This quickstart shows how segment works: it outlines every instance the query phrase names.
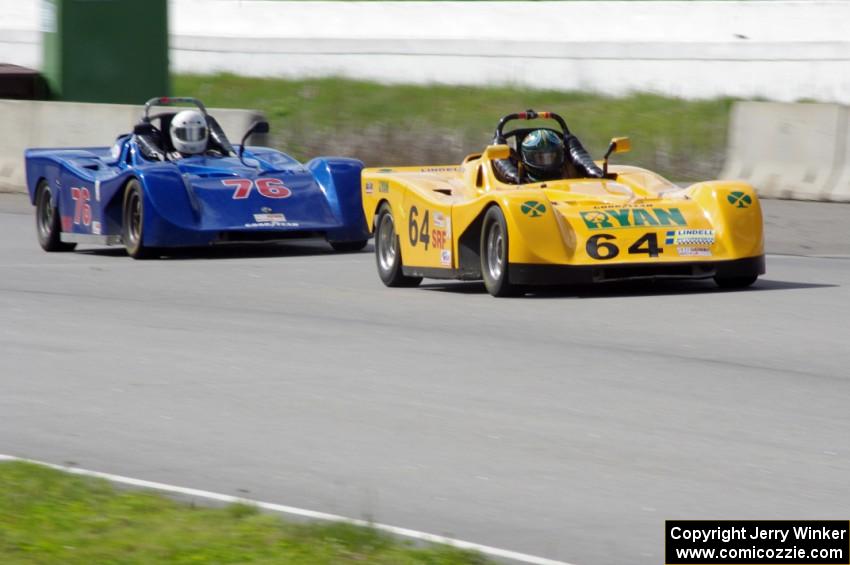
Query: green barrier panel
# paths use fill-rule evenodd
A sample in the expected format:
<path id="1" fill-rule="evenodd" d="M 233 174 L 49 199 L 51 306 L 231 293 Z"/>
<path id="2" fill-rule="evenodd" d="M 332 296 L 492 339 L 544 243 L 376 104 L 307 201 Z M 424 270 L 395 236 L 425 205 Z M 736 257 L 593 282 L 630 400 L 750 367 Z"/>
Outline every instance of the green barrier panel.
<path id="1" fill-rule="evenodd" d="M 169 95 L 167 1 L 161 0 L 42 0 L 41 22 L 44 54 L 43 71 L 55 100 L 141 104 L 150 97 Z"/>

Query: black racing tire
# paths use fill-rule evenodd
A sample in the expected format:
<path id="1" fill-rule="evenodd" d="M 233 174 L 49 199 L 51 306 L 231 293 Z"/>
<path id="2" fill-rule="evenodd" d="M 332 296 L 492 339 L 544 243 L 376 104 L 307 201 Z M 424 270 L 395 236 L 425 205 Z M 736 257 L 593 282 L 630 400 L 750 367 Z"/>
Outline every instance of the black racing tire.
<path id="1" fill-rule="evenodd" d="M 511 283 L 509 279 L 509 265 L 508 260 L 509 242 L 507 225 L 504 215 L 498 206 L 491 206 L 484 215 L 481 234 L 480 249 L 481 271 L 486 289 L 493 297 L 504 297 L 515 296 L 521 293 L 521 288 Z"/>
<path id="2" fill-rule="evenodd" d="M 382 203 L 378 210 L 375 227 L 375 252 L 378 274 L 384 284 L 389 287 L 415 287 L 421 283 L 423 277 L 412 277 L 403 275 L 401 251 L 397 233 L 395 229 L 395 225 L 390 206 L 386 203 Z"/>
<path id="3" fill-rule="evenodd" d="M 361 251 L 366 247 L 368 240 L 358 240 L 356 241 L 329 241 L 329 243 L 334 250 L 341 253 L 351 253 Z"/>
<path id="4" fill-rule="evenodd" d="M 714 277 L 715 282 L 720 288 L 727 289 L 742 289 L 751 286 L 757 279 L 759 275 L 745 275 L 747 276 L 729 277 Z"/>
<path id="5" fill-rule="evenodd" d="M 58 208 L 51 203 L 52 197 L 49 183 L 43 179 L 37 184 L 35 202 L 36 206 L 35 217 L 37 238 L 40 245 L 46 252 L 65 252 L 74 250 L 77 244 L 61 242 L 61 220 Z"/>
<path id="6" fill-rule="evenodd" d="M 144 195 L 138 180 L 132 179 L 128 183 L 125 189 L 122 210 L 122 239 L 128 255 L 135 259 L 147 259 L 155 256 L 154 250 L 143 243 L 144 210 Z"/>

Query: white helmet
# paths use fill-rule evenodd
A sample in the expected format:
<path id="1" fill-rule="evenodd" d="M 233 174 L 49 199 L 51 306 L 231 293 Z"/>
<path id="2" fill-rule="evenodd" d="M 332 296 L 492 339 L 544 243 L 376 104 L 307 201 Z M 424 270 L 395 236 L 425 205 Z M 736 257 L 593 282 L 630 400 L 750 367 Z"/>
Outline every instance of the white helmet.
<path id="1" fill-rule="evenodd" d="M 203 114 L 196 110 L 183 110 L 176 114 L 171 122 L 170 129 L 171 139 L 175 149 L 181 153 L 186 154 L 198 154 L 206 151 L 208 140 L 208 129 L 206 120 Z"/>

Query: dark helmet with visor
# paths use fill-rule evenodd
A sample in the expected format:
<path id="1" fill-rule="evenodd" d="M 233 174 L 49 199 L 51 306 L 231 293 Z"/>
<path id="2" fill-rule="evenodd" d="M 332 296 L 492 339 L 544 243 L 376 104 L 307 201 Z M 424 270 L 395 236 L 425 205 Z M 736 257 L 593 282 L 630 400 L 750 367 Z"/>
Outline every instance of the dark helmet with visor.
<path id="1" fill-rule="evenodd" d="M 551 179 L 561 177 L 565 158 L 565 147 L 562 137 L 553 131 L 546 129 L 536 129 L 526 135 L 521 144 L 520 153 L 522 161 L 531 177 L 539 179 Z"/>

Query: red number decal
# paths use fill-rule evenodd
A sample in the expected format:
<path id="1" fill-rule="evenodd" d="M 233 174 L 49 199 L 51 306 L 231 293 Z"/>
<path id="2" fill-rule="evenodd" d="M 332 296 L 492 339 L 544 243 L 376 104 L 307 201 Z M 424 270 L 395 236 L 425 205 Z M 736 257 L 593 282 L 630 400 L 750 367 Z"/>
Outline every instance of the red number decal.
<path id="1" fill-rule="evenodd" d="M 90 204 L 88 203 L 90 199 L 90 192 L 88 188 L 81 188 L 81 198 L 84 202 L 82 212 L 82 220 L 84 225 L 89 226 L 91 223 L 92 217 L 92 213 Z"/>
<path id="2" fill-rule="evenodd" d="M 75 225 L 80 223 L 81 215 L 81 207 L 82 203 L 80 199 L 80 189 L 72 186 L 71 191 L 71 195 L 72 199 L 75 203 L 74 222 Z"/>
<path id="3" fill-rule="evenodd" d="M 71 198 L 75 201 L 74 224 L 78 225 L 82 222 L 83 225 L 88 226 L 91 224 L 92 216 L 91 207 L 89 203 L 90 197 L 90 192 L 88 188 L 81 188 L 71 187 Z"/>
<path id="4" fill-rule="evenodd" d="M 273 178 L 261 178 L 256 181 L 256 185 L 259 192 L 262 195 L 269 198 L 286 198 L 291 195 L 291 191 L 285 186 L 281 180 Z"/>
<path id="5" fill-rule="evenodd" d="M 226 186 L 235 187 L 236 189 L 233 195 L 233 199 L 246 199 L 249 195 L 253 184 L 251 180 L 247 179 L 226 179 L 221 182 Z"/>
<path id="6" fill-rule="evenodd" d="M 263 196 L 269 198 L 286 198 L 291 195 L 291 191 L 285 186 L 281 180 L 273 178 L 262 178 L 256 180 L 256 183 L 248 179 L 226 179 L 221 182 L 226 186 L 235 187 L 235 191 L 233 195 L 233 199 L 247 199 L 255 183 L 259 193 Z"/>

